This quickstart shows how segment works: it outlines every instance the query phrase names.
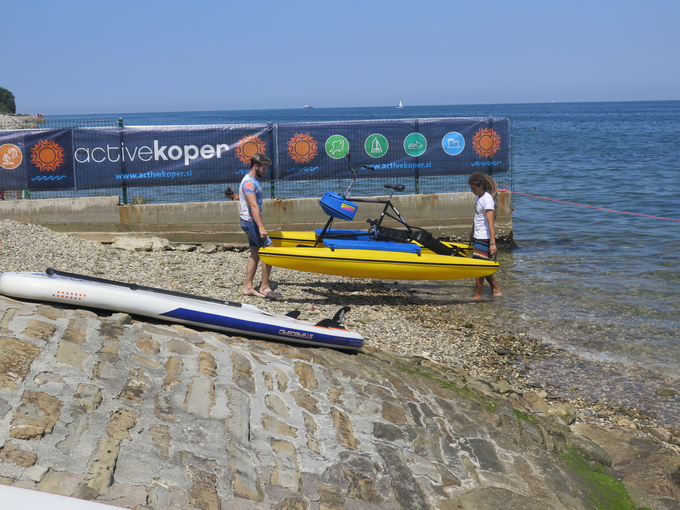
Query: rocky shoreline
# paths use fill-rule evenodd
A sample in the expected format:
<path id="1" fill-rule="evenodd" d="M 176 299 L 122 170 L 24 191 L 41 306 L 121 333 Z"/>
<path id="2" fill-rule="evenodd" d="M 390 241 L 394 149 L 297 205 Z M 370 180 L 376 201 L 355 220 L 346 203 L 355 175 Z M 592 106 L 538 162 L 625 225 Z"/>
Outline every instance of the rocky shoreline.
<path id="1" fill-rule="evenodd" d="M 284 298 L 274 301 L 240 295 L 247 254 L 244 247 L 207 244 L 170 246 L 165 240 L 122 240 L 109 246 L 50 231 L 43 227 L 8 220 L 0 221 L 0 271 L 43 271 L 49 268 L 252 304 L 277 314 L 300 309 L 302 319 L 313 321 L 332 316 L 339 306 L 351 305 L 345 326 L 364 335 L 366 345 L 358 354 L 258 341 L 122 314 L 0 297 L 0 496 L 4 485 L 39 490 L 141 510 L 301 509 L 493 510 L 501 500 L 508 508 L 543 509 L 640 508 L 676 510 L 680 488 L 680 459 L 677 433 L 634 410 L 585 399 L 569 399 L 524 377 L 526 365 L 543 360 L 563 361 L 566 354 L 506 325 L 482 319 L 476 305 L 444 304 L 409 282 L 389 282 L 329 277 L 275 269 L 274 282 Z"/>
<path id="2" fill-rule="evenodd" d="M 45 118 L 36 116 L 26 115 L 20 115 L 0 114 L 0 129 L 14 130 L 15 129 L 36 129 L 39 124 L 45 124 Z"/>
<path id="3" fill-rule="evenodd" d="M 583 396 L 569 397 L 560 387 L 538 385 L 529 377 L 531 364 L 538 362 L 567 363 L 574 356 L 503 324 L 491 324 L 481 318 L 475 307 L 442 305 L 410 286 L 398 283 L 310 274 L 275 268 L 272 279 L 284 297 L 276 301 L 241 296 L 241 289 L 247 255 L 245 246 L 209 244 L 201 245 L 173 245 L 162 239 L 122 238 L 112 245 L 105 245 L 54 232 L 39 226 L 4 219 L 0 224 L 1 271 L 44 271 L 48 266 L 60 270 L 228 300 L 246 302 L 271 312 L 283 314 L 293 309 L 301 310 L 301 318 L 312 321 L 332 316 L 338 307 L 350 304 L 352 311 L 345 320 L 347 327 L 363 335 L 367 346 L 390 351 L 402 355 L 417 356 L 442 365 L 465 371 L 470 376 L 488 381 L 490 388 L 498 393 L 532 391 L 539 395 L 555 413 L 566 411 L 570 423 L 591 423 L 611 427 L 621 427 L 640 435 L 652 436 L 680 453 L 680 427 L 661 422 L 649 413 L 611 401 L 593 400 Z"/>

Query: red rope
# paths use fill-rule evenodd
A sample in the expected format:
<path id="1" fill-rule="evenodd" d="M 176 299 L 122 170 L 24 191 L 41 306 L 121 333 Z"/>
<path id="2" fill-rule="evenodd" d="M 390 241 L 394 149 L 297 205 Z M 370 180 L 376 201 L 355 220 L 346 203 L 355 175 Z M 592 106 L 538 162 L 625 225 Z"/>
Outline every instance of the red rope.
<path id="1" fill-rule="evenodd" d="M 650 218 L 666 220 L 673 221 L 680 221 L 680 219 L 669 218 L 628 212 L 586 205 L 570 202 L 553 199 L 548 198 L 504 189 L 498 191 L 505 192 L 509 192 L 520 195 L 551 201 L 557 202 L 565 204 L 572 205 L 611 212 L 645 217 Z"/>

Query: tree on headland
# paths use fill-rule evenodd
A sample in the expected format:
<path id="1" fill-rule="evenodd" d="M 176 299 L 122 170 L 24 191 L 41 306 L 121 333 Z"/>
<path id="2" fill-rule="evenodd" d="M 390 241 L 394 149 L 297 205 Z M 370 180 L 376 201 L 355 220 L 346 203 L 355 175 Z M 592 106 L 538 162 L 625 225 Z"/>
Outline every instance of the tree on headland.
<path id="1" fill-rule="evenodd" d="M 15 98 L 12 92 L 0 86 L 0 113 L 9 112 L 7 113 L 16 114 L 16 109 Z"/>

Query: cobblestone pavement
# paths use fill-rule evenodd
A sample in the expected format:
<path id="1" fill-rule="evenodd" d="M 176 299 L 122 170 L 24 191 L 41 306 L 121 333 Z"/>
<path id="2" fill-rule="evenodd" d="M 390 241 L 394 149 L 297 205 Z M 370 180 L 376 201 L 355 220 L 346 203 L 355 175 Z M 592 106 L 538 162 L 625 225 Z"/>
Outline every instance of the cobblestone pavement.
<path id="1" fill-rule="evenodd" d="M 106 313 L 0 298 L 0 482 L 129 508 L 186 509 L 435 509 L 496 509 L 500 500 L 506 508 L 541 509 L 594 509 L 587 480 L 562 461 L 564 452 L 577 451 L 589 462 L 612 466 L 632 480 L 638 475 L 624 473 L 634 457 L 635 474 L 646 468 L 647 479 L 633 486 L 638 501 L 651 508 L 677 508 L 680 459 L 651 441 L 619 430 L 614 437 L 603 428 L 585 427 L 579 436 L 547 413 L 545 402 L 534 393 L 518 393 L 419 358 L 397 356 L 371 347 L 357 354 L 251 340 L 169 324 L 135 321 L 125 314 Z M 604 448 L 585 438 L 598 437 Z M 631 450 L 617 457 L 623 444 Z"/>

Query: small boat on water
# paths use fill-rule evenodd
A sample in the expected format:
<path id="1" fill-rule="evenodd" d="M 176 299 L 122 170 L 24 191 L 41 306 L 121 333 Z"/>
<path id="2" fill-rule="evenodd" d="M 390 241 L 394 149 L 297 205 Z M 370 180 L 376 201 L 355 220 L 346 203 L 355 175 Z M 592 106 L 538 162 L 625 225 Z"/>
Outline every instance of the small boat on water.
<path id="1" fill-rule="evenodd" d="M 384 184 L 391 192 L 388 199 L 355 198 L 347 200 L 358 175 L 349 162 L 350 156 L 347 152 L 347 160 L 354 177 L 343 196 L 328 190 L 318 203 L 329 217 L 325 227 L 312 232 L 296 232 L 276 231 L 268 232 L 273 244 L 257 251 L 262 260 L 269 265 L 313 273 L 355 277 L 406 280 L 449 280 L 488 276 L 498 270 L 498 262 L 469 258 L 473 248 L 469 245 L 443 242 L 434 238 L 426 229 L 407 224 L 392 201 L 393 194 L 407 189 L 403 184 Z M 369 230 L 333 229 L 332 225 L 335 218 L 352 221 L 357 210 L 357 203 L 366 202 L 385 205 L 379 219 L 367 221 L 370 225 Z M 384 227 L 382 223 L 386 217 L 397 221 L 401 228 Z M 360 169 L 374 169 L 363 164 Z"/>
<path id="2" fill-rule="evenodd" d="M 307 272 L 351 277 L 385 279 L 424 280 L 465 279 L 491 275 L 500 267 L 496 261 L 469 258 L 473 248 L 469 245 L 443 242 L 436 239 L 425 229 L 407 224 L 392 202 L 393 193 L 405 191 L 405 186 L 400 184 L 384 184 L 392 192 L 387 200 L 364 198 L 347 199 L 358 174 L 349 164 L 349 169 L 355 176 L 343 196 L 328 190 L 320 201 L 320 205 L 329 218 L 324 228 L 311 232 L 272 231 L 268 233 L 273 245 L 258 250 L 260 258 L 268 265 Z M 333 219 L 353 220 L 357 209 L 356 202 L 364 202 L 385 204 L 381 216 L 375 220 L 368 220 L 370 228 L 366 230 L 332 229 Z M 397 229 L 381 225 L 386 217 L 398 222 L 402 228 Z M 360 168 L 373 169 L 369 165 Z"/>
<path id="3" fill-rule="evenodd" d="M 359 334 L 346 330 L 341 324 L 348 307 L 341 308 L 332 319 L 324 319 L 316 324 L 298 320 L 299 311 L 292 311 L 285 315 L 273 314 L 247 304 L 225 301 L 182 293 L 58 271 L 48 268 L 45 273 L 11 272 L 0 273 L 0 294 L 17 298 L 61 303 L 128 313 L 174 322 L 213 329 L 240 335 L 317 346 L 354 350 L 362 348 L 363 338 Z"/>
<path id="4" fill-rule="evenodd" d="M 397 107 L 395 108 L 403 108 L 402 101 L 399 101 L 399 103 Z"/>
<path id="5" fill-rule="evenodd" d="M 313 232 L 295 231 L 272 231 L 268 233 L 273 247 L 295 247 L 302 246 L 313 247 L 318 244 L 318 241 L 322 233 L 323 229 L 317 229 Z M 335 229 L 330 229 L 323 235 L 327 239 L 333 239 L 362 240 L 368 242 L 376 242 L 369 237 L 369 233 L 365 230 Z M 459 255 L 465 257 L 472 254 L 472 245 L 461 243 L 444 243 L 446 246 L 453 247 L 459 250 Z"/>
<path id="6" fill-rule="evenodd" d="M 305 105 L 304 108 L 313 108 L 313 106 L 309 105 Z"/>
<path id="7" fill-rule="evenodd" d="M 494 273 L 500 266 L 497 262 L 469 258 L 471 246 L 454 243 L 441 243 L 455 251 L 458 255 L 444 255 L 438 254 L 416 242 L 404 243 L 389 241 L 378 241 L 370 238 L 367 231 L 358 230 L 332 229 L 326 232 L 319 243 L 322 229 L 311 232 L 277 231 L 268 232 L 273 245 L 259 250 L 260 257 L 265 263 L 278 267 L 307 272 L 351 277 L 385 279 L 418 280 L 441 280 L 473 278 L 487 276 Z"/>

